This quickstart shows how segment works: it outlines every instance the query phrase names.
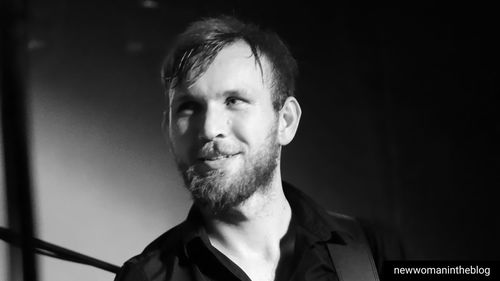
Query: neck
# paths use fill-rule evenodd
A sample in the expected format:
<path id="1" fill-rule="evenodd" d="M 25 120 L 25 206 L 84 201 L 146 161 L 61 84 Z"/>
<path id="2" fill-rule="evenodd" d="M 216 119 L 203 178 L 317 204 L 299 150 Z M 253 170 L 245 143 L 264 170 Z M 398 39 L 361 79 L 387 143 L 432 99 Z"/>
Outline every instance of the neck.
<path id="1" fill-rule="evenodd" d="M 203 212 L 203 214 L 209 238 L 213 246 L 227 255 L 237 258 L 241 254 L 252 255 L 271 260 L 279 259 L 279 244 L 282 237 L 286 234 L 291 218 L 291 209 L 289 204 L 285 197 L 279 173 L 274 178 L 269 187 L 263 191 L 259 191 L 254 194 L 244 202 L 225 213 L 220 215 L 214 216 L 207 212 Z"/>

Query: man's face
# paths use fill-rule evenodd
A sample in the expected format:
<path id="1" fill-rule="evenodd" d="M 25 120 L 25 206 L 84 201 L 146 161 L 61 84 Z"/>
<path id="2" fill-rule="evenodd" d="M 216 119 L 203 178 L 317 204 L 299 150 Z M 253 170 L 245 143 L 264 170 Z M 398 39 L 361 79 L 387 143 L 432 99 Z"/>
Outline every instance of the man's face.
<path id="1" fill-rule="evenodd" d="M 277 114 L 272 106 L 270 82 L 271 77 L 270 68 L 266 58 L 261 58 L 263 73 L 259 67 L 248 45 L 242 42 L 237 42 L 222 49 L 207 70 L 195 83 L 188 87 L 179 86 L 170 92 L 169 135 L 172 150 L 187 187 L 191 192 L 196 203 L 206 207 L 215 213 L 222 212 L 241 203 L 257 191 L 265 189 L 270 183 L 279 161 L 280 147 L 277 140 Z"/>

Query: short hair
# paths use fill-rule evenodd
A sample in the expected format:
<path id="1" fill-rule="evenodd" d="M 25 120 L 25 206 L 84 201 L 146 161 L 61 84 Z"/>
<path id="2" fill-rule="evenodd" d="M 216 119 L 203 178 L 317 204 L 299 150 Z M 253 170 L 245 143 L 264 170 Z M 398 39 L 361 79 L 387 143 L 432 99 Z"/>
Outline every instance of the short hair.
<path id="1" fill-rule="evenodd" d="M 297 63 L 287 46 L 277 34 L 268 30 L 264 30 L 253 24 L 243 22 L 233 17 L 226 16 L 207 18 L 194 22 L 182 33 L 177 37 L 173 47 L 167 56 L 162 68 L 162 77 L 167 91 L 181 84 L 192 85 L 206 71 L 217 55 L 224 47 L 241 40 L 248 44 L 255 59 L 262 73 L 261 57 L 265 57 L 270 62 L 272 78 L 271 82 L 272 96 L 272 103 L 275 110 L 281 109 L 287 97 L 295 95 L 295 82 L 298 72 Z"/>

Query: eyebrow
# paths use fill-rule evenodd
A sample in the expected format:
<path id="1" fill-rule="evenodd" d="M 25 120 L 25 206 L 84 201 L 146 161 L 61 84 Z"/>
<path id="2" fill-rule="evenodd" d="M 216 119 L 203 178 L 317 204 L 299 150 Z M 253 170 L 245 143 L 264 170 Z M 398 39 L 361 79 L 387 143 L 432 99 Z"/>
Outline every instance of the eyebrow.
<path id="1" fill-rule="evenodd" d="M 236 95 L 234 96 L 247 97 L 249 93 L 248 92 L 246 89 L 231 89 L 233 90 L 228 90 L 224 91 L 221 95 L 225 97 L 231 96 Z"/>
<path id="2" fill-rule="evenodd" d="M 194 99 L 193 95 L 191 95 L 187 89 L 174 89 L 172 93 L 169 95 L 174 95 L 169 98 L 169 104 L 172 105 L 175 103 L 177 103 L 177 104 L 185 101 Z"/>
<path id="3" fill-rule="evenodd" d="M 220 97 L 238 96 L 239 97 L 248 97 L 249 93 L 247 89 L 235 88 L 237 89 L 232 89 L 223 91 L 222 93 L 218 93 L 217 96 Z M 192 94 L 188 91 L 179 91 L 175 94 L 177 95 L 172 99 L 172 103 L 179 103 L 188 100 L 195 100 L 199 99 L 197 96 Z"/>
<path id="4" fill-rule="evenodd" d="M 193 95 L 187 94 L 181 94 L 183 95 L 178 95 L 172 98 L 171 102 L 172 104 L 176 103 L 180 103 L 186 101 L 192 100 L 195 99 Z"/>

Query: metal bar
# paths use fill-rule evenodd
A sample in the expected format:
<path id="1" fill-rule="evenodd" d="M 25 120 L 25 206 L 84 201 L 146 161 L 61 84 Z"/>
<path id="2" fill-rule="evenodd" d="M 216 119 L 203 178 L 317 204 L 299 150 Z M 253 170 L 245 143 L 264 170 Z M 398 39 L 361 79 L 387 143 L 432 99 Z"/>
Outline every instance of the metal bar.
<path id="1" fill-rule="evenodd" d="M 27 43 L 28 11 L 27 0 L 2 0 L 0 32 L 0 64 L 1 116 L 6 188 L 8 220 L 9 228 L 19 233 L 21 238 L 21 247 L 9 246 L 9 276 L 11 281 L 26 280 L 34 281 L 38 279 L 37 263 L 31 238 L 34 233 L 31 188 L 31 180 L 26 125 L 26 101 L 27 53 Z"/>
<path id="2" fill-rule="evenodd" d="M 87 265 L 102 269 L 114 273 L 118 273 L 120 267 L 98 259 L 73 251 L 44 241 L 36 238 L 32 238 L 33 244 L 35 248 L 36 253 L 53 257 L 54 258 L 60 259 L 68 261 Z M 9 229 L 4 228 L 0 226 L 0 239 L 12 244 L 19 244 L 21 243 L 19 234 L 16 233 Z"/>

